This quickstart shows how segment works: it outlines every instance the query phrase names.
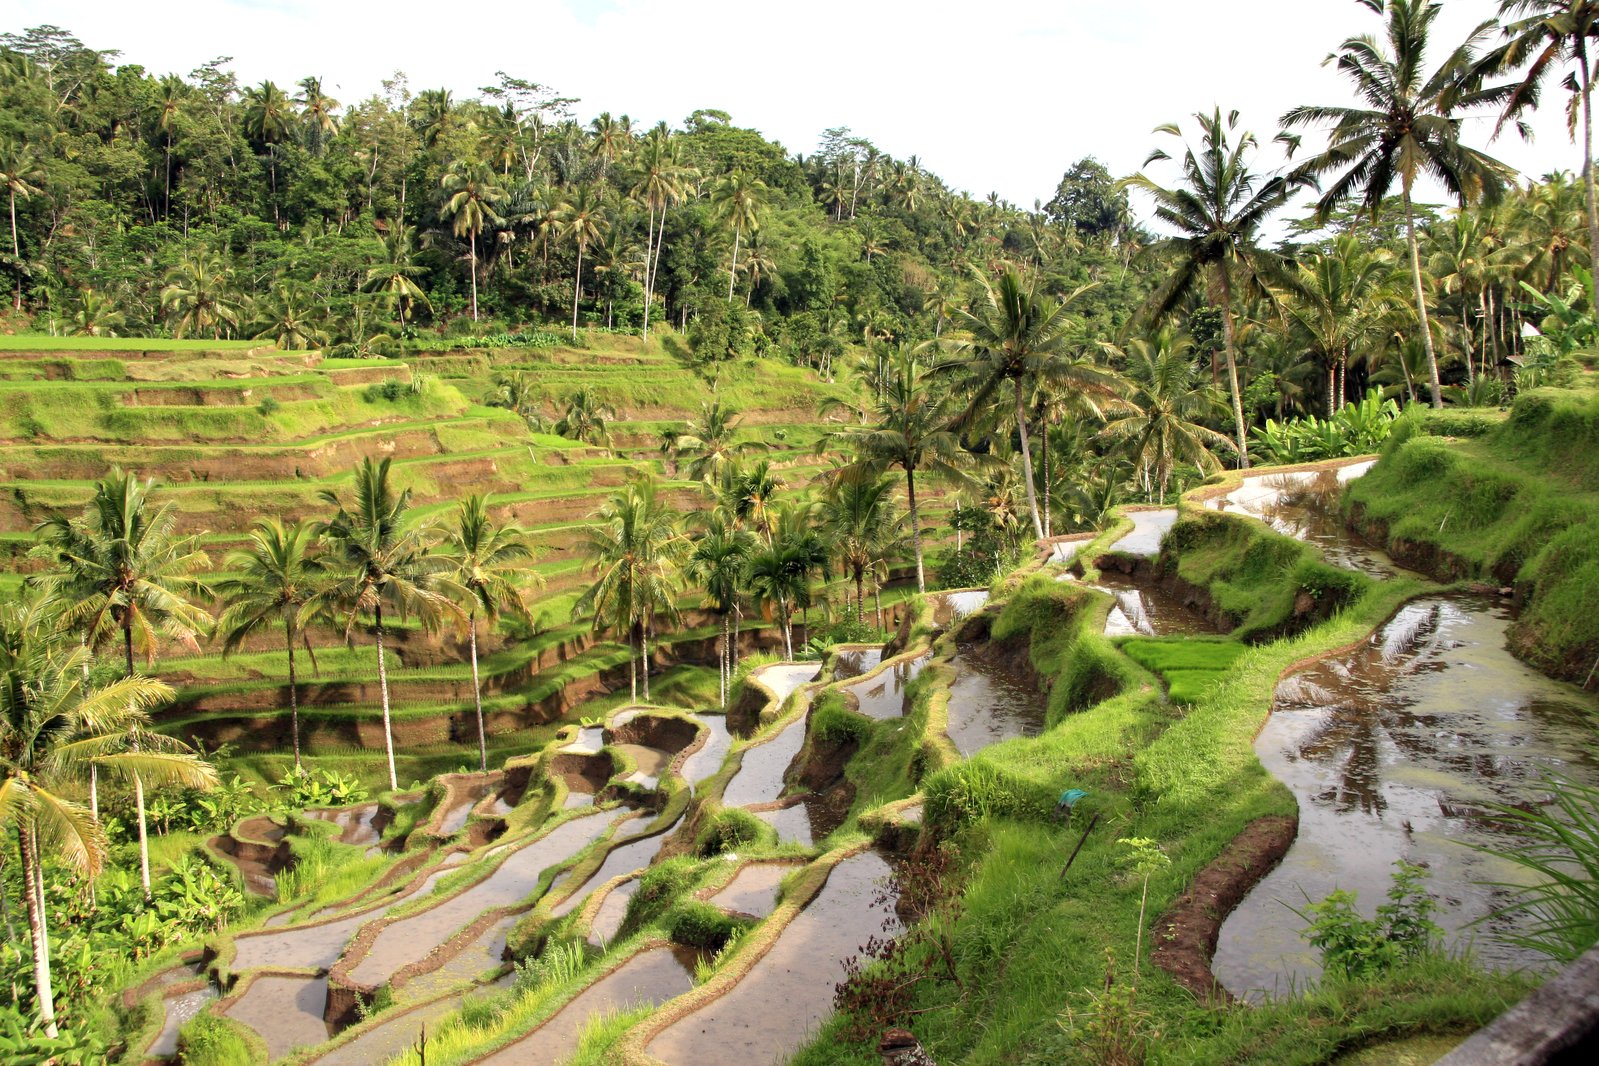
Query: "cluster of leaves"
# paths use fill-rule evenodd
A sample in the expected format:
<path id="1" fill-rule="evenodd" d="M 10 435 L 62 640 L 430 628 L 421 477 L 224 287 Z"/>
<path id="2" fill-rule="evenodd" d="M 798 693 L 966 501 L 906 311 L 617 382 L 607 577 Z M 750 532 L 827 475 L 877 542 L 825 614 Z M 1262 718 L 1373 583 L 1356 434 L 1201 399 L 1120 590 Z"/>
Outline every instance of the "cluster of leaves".
<path id="1" fill-rule="evenodd" d="M 309 769 L 303 766 L 287 770 L 275 786 L 274 804 L 281 809 L 296 811 L 308 808 L 341 806 L 363 802 L 368 798 L 368 792 L 356 776 L 342 774 L 331 768 Z"/>
<path id="2" fill-rule="evenodd" d="M 1383 400 L 1376 390 L 1370 390 L 1361 401 L 1347 405 L 1330 418 L 1322 419 L 1310 415 L 1280 423 L 1272 418 L 1252 432 L 1252 446 L 1258 459 L 1274 464 L 1289 464 L 1375 453 L 1385 443 L 1400 412 L 1397 403 L 1393 399 Z"/>
<path id="3" fill-rule="evenodd" d="M 1430 917 L 1439 907 L 1436 898 L 1421 886 L 1427 872 L 1424 868 L 1402 860 L 1397 864 L 1387 896 L 1388 902 L 1378 907 L 1374 918 L 1367 919 L 1358 912 L 1356 893 L 1338 889 L 1321 901 L 1309 904 L 1302 915 L 1310 921 L 1303 935 L 1320 953 L 1325 973 L 1350 980 L 1364 980 L 1378 977 L 1436 947 L 1443 931 Z"/>

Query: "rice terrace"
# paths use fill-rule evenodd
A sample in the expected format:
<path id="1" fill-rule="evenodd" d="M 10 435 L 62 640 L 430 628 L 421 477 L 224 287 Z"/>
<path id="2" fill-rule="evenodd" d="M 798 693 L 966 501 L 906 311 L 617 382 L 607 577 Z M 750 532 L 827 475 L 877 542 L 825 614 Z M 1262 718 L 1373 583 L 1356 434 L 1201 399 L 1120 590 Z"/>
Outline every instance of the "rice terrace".
<path id="1" fill-rule="evenodd" d="M 963 191 L 921 158 L 836 125 L 799 151 L 776 140 L 768 89 L 652 125 L 502 71 L 495 41 L 453 57 L 461 85 L 415 89 L 403 74 L 366 84 L 368 56 L 313 74 L 281 52 L 261 79 L 252 5 L 227 5 L 177 38 L 192 72 L 169 73 L 104 5 L 72 2 L 49 24 L 0 35 L 0 879 L 0 1061 L 7 1064 L 729 1066 L 1568 1063 L 1599 1047 L 1599 258 L 1589 87 L 1599 8 L 1592 0 L 1329 0 L 1313 17 L 1345 29 L 1307 51 L 1306 97 L 1263 74 L 1255 101 L 1163 79 L 1158 128 L 1127 98 L 1136 160 L 1079 133 L 985 157 L 995 176 L 1050 151 L 1054 177 L 1029 207 Z M 573 37 L 623 25 L 606 4 L 574 3 Z M 851 99 L 789 100 L 818 129 Z M 1537 174 L 1503 158 L 1539 130 Z M 430 68 L 382 29 L 389 66 Z M 774 57 L 774 78 L 816 77 Z M 951 174 L 977 165 L 952 142 Z"/>

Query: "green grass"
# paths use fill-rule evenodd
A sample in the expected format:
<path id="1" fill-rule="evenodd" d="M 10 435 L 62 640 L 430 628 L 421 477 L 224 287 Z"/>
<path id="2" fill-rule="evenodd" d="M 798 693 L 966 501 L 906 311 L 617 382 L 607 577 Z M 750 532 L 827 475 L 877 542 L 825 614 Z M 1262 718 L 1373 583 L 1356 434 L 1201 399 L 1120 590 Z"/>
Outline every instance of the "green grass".
<path id="1" fill-rule="evenodd" d="M 1245 646 L 1231 639 L 1167 638 L 1131 638 L 1121 643 L 1121 650 L 1140 665 L 1163 677 L 1168 685 L 1168 695 L 1174 703 L 1193 703 L 1213 686 L 1233 665 L 1246 650 Z"/>
<path id="2" fill-rule="evenodd" d="M 220 352 L 233 352 L 272 347 L 269 343 L 257 340 L 228 340 L 70 336 L 32 335 L 28 334 L 0 334 L 0 351 L 52 352 L 105 351 L 138 351 L 199 353 L 215 351 Z"/>

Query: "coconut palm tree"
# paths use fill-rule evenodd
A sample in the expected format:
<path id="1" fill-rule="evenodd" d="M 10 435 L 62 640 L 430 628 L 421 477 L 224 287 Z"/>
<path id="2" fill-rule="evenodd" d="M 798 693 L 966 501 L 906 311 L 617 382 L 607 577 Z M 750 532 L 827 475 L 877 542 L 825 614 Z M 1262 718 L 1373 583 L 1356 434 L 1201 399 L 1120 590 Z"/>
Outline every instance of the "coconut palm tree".
<path id="1" fill-rule="evenodd" d="M 791 625 L 793 609 L 808 596 L 810 566 L 808 551 L 804 545 L 779 541 L 755 553 L 749 560 L 748 587 L 757 605 L 770 608 L 783 636 L 785 658 L 793 659 L 793 645 Z"/>
<path id="2" fill-rule="evenodd" d="M 484 229 L 502 222 L 496 207 L 507 196 L 492 168 L 478 161 L 459 160 L 442 176 L 441 185 L 446 198 L 440 210 L 441 218 L 453 218 L 453 231 L 457 237 L 464 235 L 469 236 L 472 304 L 473 321 L 478 321 L 477 277 L 478 273 L 477 239 Z"/>
<path id="3" fill-rule="evenodd" d="M 612 495 L 593 516 L 585 538 L 585 550 L 593 582 L 574 604 L 574 612 L 592 611 L 595 631 L 607 628 L 627 632 L 632 699 L 638 699 L 638 659 L 644 663 L 644 698 L 648 701 L 648 640 L 655 614 L 675 612 L 673 595 L 683 541 L 673 513 L 659 500 L 653 480 L 639 479 Z"/>
<path id="4" fill-rule="evenodd" d="M 1011 391 L 1012 415 L 1019 435 L 1025 485 L 1035 536 L 1043 538 L 1044 528 L 1037 498 L 1027 410 L 1032 396 L 1041 382 L 1088 397 L 1114 398 L 1118 388 L 1114 376 L 1078 355 L 1079 325 L 1071 310 L 1073 303 L 1094 285 L 1080 287 L 1059 301 L 1046 296 L 1013 269 L 1005 269 L 996 286 L 984 278 L 985 298 L 978 312 L 958 311 L 954 321 L 960 333 L 944 342 L 954 359 L 941 367 L 959 375 L 970 398 L 956 425 L 969 430 L 986 411 L 1000 408 L 1005 390 Z"/>
<path id="5" fill-rule="evenodd" d="M 245 90 L 243 104 L 243 131 L 247 137 L 267 149 L 275 224 L 281 225 L 276 178 L 276 147 L 288 137 L 292 116 L 291 102 L 284 92 L 269 79 L 259 86 Z"/>
<path id="6" fill-rule="evenodd" d="M 761 210 L 764 206 L 769 190 L 764 182 L 741 171 L 735 170 L 723 176 L 712 188 L 711 197 L 716 210 L 734 230 L 735 236 L 730 267 L 728 301 L 732 302 L 738 267 L 738 254 L 742 234 L 758 229 Z"/>
<path id="7" fill-rule="evenodd" d="M 154 480 L 140 483 L 136 476 L 115 468 L 95 485 L 92 498 L 78 517 L 52 516 L 35 528 L 38 543 L 33 553 L 54 565 L 36 581 L 58 605 L 63 626 L 90 647 L 120 636 L 127 679 L 135 677 L 135 649 L 153 659 L 161 636 L 198 651 L 199 638 L 211 628 L 212 618 L 196 601 L 210 602 L 215 594 L 200 574 L 211 562 L 199 545 L 199 536 L 177 536 L 175 511 L 171 503 L 152 508 L 149 499 Z M 136 758 L 124 765 L 134 785 L 144 895 L 151 895 L 143 779 Z M 131 731 L 126 738 L 129 753 L 139 752 L 139 736 Z M 91 776 L 91 803 L 97 807 L 96 781 Z"/>
<path id="8" fill-rule="evenodd" d="M 756 545 L 752 533 L 734 526 L 721 511 L 710 511 L 702 532 L 695 538 L 685 566 L 686 576 L 704 589 L 710 606 L 720 617 L 722 636 L 719 658 L 720 678 L 720 705 L 725 709 L 730 681 L 736 664 L 737 632 L 732 627 L 732 620 L 737 610 L 749 559 Z"/>
<path id="9" fill-rule="evenodd" d="M 868 479 L 896 467 L 905 472 L 910 535 L 915 559 L 918 592 L 925 592 L 925 573 L 916 482 L 918 472 L 930 472 L 958 480 L 963 467 L 970 465 L 971 457 L 960 445 L 958 434 L 951 429 L 950 398 L 936 388 L 927 371 L 908 349 L 896 353 L 882 396 L 853 414 L 866 425 L 842 429 L 823 436 L 817 448 L 838 448 L 855 458 L 840 470 L 840 475 Z M 833 401 L 823 403 L 823 414 L 844 405 Z"/>
<path id="10" fill-rule="evenodd" d="M 14 309 L 21 311 L 22 269 L 16 212 L 16 202 L 19 197 L 25 200 L 40 191 L 37 183 L 43 180 L 43 172 L 37 152 L 29 145 L 11 140 L 0 142 L 0 185 L 4 186 L 8 196 L 13 265 L 17 272 Z"/>
<path id="11" fill-rule="evenodd" d="M 214 252 L 202 249 L 187 255 L 167 273 L 160 297 L 162 310 L 173 329 L 174 336 L 179 338 L 208 331 L 217 339 L 237 328 L 244 313 L 245 303 L 234 284 L 233 270 Z"/>
<path id="12" fill-rule="evenodd" d="M 0 827 L 16 828 L 24 898 L 31 942 L 36 1010 L 47 1037 L 57 1037 L 45 901 L 43 863 L 46 852 L 73 872 L 92 879 L 99 872 L 107 849 L 103 831 L 92 812 L 63 793 L 76 783 L 82 768 L 107 753 L 103 738 L 123 734 L 130 721 L 172 697 L 169 686 L 143 677 L 128 678 L 100 687 L 91 687 L 87 678 L 89 649 L 61 640 L 53 608 L 45 597 L 31 596 L 0 605 Z"/>
<path id="13" fill-rule="evenodd" d="M 334 490 L 322 490 L 322 499 L 337 510 L 332 518 L 314 527 L 329 548 L 331 577 L 319 599 L 344 614 L 346 640 L 353 644 L 355 629 L 369 614 L 373 621 L 390 789 L 398 789 L 395 763 L 384 639 L 384 607 L 404 618 L 414 614 L 426 630 L 434 631 L 446 617 L 460 613 L 453 600 L 463 599 L 462 590 L 447 578 L 448 561 L 432 550 L 426 526 L 411 516 L 411 490 L 396 491 L 390 481 L 390 458 L 375 463 L 367 456 L 355 472 L 355 494 L 348 506 Z"/>
<path id="14" fill-rule="evenodd" d="M 1324 222 L 1339 204 L 1354 200 L 1374 216 L 1398 183 L 1403 205 L 1415 303 L 1428 364 L 1432 406 L 1441 407 L 1443 401 L 1437 356 L 1432 336 L 1416 231 L 1413 195 L 1416 180 L 1424 174 L 1435 178 L 1461 204 L 1498 201 L 1513 172 L 1504 164 L 1461 142 L 1462 118 L 1471 111 L 1503 106 L 1512 93 L 1512 86 L 1483 87 L 1484 70 L 1475 51 L 1494 23 L 1483 22 L 1429 74 L 1424 63 L 1432 26 L 1442 6 L 1434 0 L 1360 0 L 1374 12 L 1385 16 L 1385 41 L 1368 36 L 1349 37 L 1328 60 L 1349 79 L 1364 107 L 1299 106 L 1281 118 L 1286 129 L 1332 125 L 1328 148 L 1304 162 L 1296 172 L 1310 179 L 1337 173 L 1317 203 L 1317 216 Z"/>
<path id="15" fill-rule="evenodd" d="M 480 615 L 492 624 L 502 613 L 509 613 L 530 623 L 532 618 L 524 598 L 523 582 L 529 580 L 542 587 L 543 577 L 523 564 L 534 557 L 526 532 L 513 524 L 496 526 L 489 515 L 484 495 L 473 494 L 459 504 L 452 523 L 447 529 L 440 551 L 450 565 L 449 578 L 467 594 L 466 613 L 480 754 L 480 770 L 487 771 L 486 744 L 478 661 L 477 624 Z"/>
<path id="16" fill-rule="evenodd" d="M 1135 413 L 1109 421 L 1097 436 L 1102 440 L 1123 443 L 1144 474 L 1145 487 L 1154 486 L 1163 505 L 1174 466 L 1179 462 L 1192 464 L 1208 475 L 1221 467 L 1211 449 L 1231 447 L 1229 438 L 1204 426 L 1201 421 L 1225 411 L 1225 404 L 1208 383 L 1201 381 L 1193 355 L 1193 340 L 1185 334 L 1176 334 L 1168 327 L 1151 339 L 1133 341 L 1128 347 L 1128 376 L 1137 386 L 1132 399 Z"/>
<path id="17" fill-rule="evenodd" d="M 896 512 L 892 479 L 880 477 L 841 477 L 830 482 L 821 502 L 820 515 L 823 533 L 856 588 L 855 618 L 858 623 L 864 619 L 864 583 L 869 572 L 879 585 L 886 575 L 887 562 L 904 549 L 903 518 Z"/>
<path id="18" fill-rule="evenodd" d="M 1122 182 L 1122 187 L 1141 189 L 1154 199 L 1156 217 L 1179 233 L 1152 246 L 1169 259 L 1171 271 L 1141 308 L 1147 320 L 1166 316 L 1200 291 L 1221 312 L 1224 350 L 1234 417 L 1234 436 L 1241 467 L 1248 467 L 1247 439 L 1238 369 L 1235 299 L 1269 293 L 1267 282 L 1279 267 L 1275 256 L 1256 245 L 1263 224 L 1286 204 L 1301 179 L 1263 176 L 1250 168 L 1248 155 L 1259 146 L 1253 134 L 1246 131 L 1235 139 L 1237 111 L 1223 117 L 1220 109 L 1194 115 L 1202 134 L 1199 149 L 1187 145 L 1181 166 L 1182 184 L 1164 187 L 1141 172 Z M 1172 158 L 1163 150 L 1155 150 L 1144 165 Z M 1156 132 L 1182 137 L 1177 124 L 1158 127 Z"/>
<path id="19" fill-rule="evenodd" d="M 604 214 L 603 196 L 592 185 L 581 185 L 571 198 L 559 205 L 555 213 L 559 235 L 574 242 L 577 252 L 572 303 L 572 340 L 576 342 L 583 256 L 590 244 L 601 238 L 610 224 Z"/>
<path id="20" fill-rule="evenodd" d="M 563 414 L 553 427 L 556 434 L 563 437 L 596 445 L 609 445 L 610 439 L 606 421 L 616 419 L 616 411 L 611 405 L 604 403 L 592 388 L 584 386 L 568 396 Z"/>
<path id="21" fill-rule="evenodd" d="M 394 304 L 399 313 L 400 328 L 403 334 L 406 325 L 407 313 L 418 302 L 431 310 L 431 305 L 424 291 L 414 279 L 425 272 L 414 261 L 411 232 L 402 222 L 396 222 L 387 232 L 379 235 L 385 253 L 383 259 L 366 270 L 363 290 L 380 293 Z"/>
<path id="22" fill-rule="evenodd" d="M 328 308 L 317 301 L 309 286 L 292 279 L 281 279 L 275 283 L 263 305 L 256 326 L 255 339 L 271 340 L 281 350 L 304 350 L 327 345 L 330 335 L 323 324 L 328 316 Z"/>
<path id="23" fill-rule="evenodd" d="M 739 522 L 746 523 L 769 547 L 772 543 L 777 519 L 776 497 L 782 486 L 782 482 L 773 471 L 769 460 L 761 459 L 744 471 L 728 468 L 729 477 L 726 482 L 729 489 L 731 512 Z"/>
<path id="24" fill-rule="evenodd" d="M 645 261 L 645 296 L 643 314 L 643 335 L 647 338 L 655 288 L 655 273 L 664 232 L 666 208 L 685 197 L 693 171 L 680 163 L 676 146 L 669 131 L 663 127 L 652 131 L 645 136 L 637 157 L 638 174 L 630 195 L 647 206 L 648 216 Z"/>
<path id="25" fill-rule="evenodd" d="M 188 87 L 182 78 L 175 74 L 168 74 L 161 79 L 156 90 L 156 95 L 149 108 L 149 117 L 153 119 L 155 129 L 164 136 L 164 194 L 162 218 L 169 217 L 171 204 L 172 151 L 175 132 L 184 99 L 188 94 Z"/>
<path id="26" fill-rule="evenodd" d="M 295 649 L 302 642 L 315 667 L 308 626 L 327 605 L 320 592 L 328 576 L 323 560 L 311 554 L 315 532 L 300 521 L 286 526 L 277 518 L 261 518 L 255 523 L 247 547 L 229 553 L 224 564 L 231 575 L 217 583 L 217 593 L 225 606 L 215 631 L 222 640 L 224 657 L 236 652 L 250 636 L 275 626 L 281 626 L 286 648 L 293 751 L 296 771 L 301 768 L 301 753 Z"/>
<path id="27" fill-rule="evenodd" d="M 1375 332 L 1396 297 L 1388 284 L 1394 268 L 1390 256 L 1382 249 L 1369 249 L 1353 234 L 1345 233 L 1336 237 L 1328 250 L 1309 253 L 1286 278 L 1286 288 L 1294 297 L 1285 303 L 1287 314 L 1311 340 L 1325 372 L 1326 414 L 1330 419 L 1343 404 L 1344 382 L 1352 353 Z"/>
<path id="28" fill-rule="evenodd" d="M 738 428 L 737 411 L 723 407 L 718 399 L 702 406 L 700 414 L 680 431 L 668 431 L 662 449 L 680 460 L 687 460 L 685 471 L 690 478 L 712 485 L 720 481 L 726 471 L 736 466 L 741 456 L 755 450 L 766 450 L 770 445 L 760 440 L 737 440 Z"/>
<path id="29" fill-rule="evenodd" d="M 1538 106 L 1544 81 L 1563 72 L 1562 87 L 1577 94 L 1583 134 L 1583 160 L 1580 174 L 1584 188 L 1588 241 L 1594 277 L 1599 277 L 1599 206 L 1596 201 L 1593 149 L 1593 119 L 1591 97 L 1593 70 L 1590 57 L 1595 39 L 1599 39 L 1599 0 L 1501 0 L 1499 7 L 1503 43 L 1485 57 L 1485 66 L 1495 70 L 1526 69 L 1505 99 L 1496 135 L 1505 123 Z"/>
<path id="30" fill-rule="evenodd" d="M 323 93 L 321 78 L 309 75 L 298 83 L 301 93 L 293 99 L 300 107 L 300 118 L 305 130 L 305 144 L 313 156 L 320 156 L 327 140 L 338 132 L 339 120 L 335 113 L 339 106 L 339 102 Z"/>

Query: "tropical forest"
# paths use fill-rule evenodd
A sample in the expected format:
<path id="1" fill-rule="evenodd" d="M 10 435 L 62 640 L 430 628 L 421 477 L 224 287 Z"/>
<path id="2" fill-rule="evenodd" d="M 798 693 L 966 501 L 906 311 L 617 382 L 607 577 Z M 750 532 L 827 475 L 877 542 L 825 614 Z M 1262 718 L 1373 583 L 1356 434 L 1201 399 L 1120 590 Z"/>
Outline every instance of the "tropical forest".
<path id="1" fill-rule="evenodd" d="M 1315 43 L 1326 91 L 1273 115 L 1160 81 L 1166 124 L 1139 127 L 1141 167 L 1064 154 L 1030 206 L 968 191 L 818 109 L 814 142 L 791 146 L 710 106 L 652 126 L 487 64 L 475 91 L 346 78 L 278 54 L 279 80 L 244 81 L 226 56 L 171 74 L 78 27 L 0 25 L 0 49 L 0 1061 L 9 1064 L 766 1066 L 1556 1063 L 1599 1038 L 1599 305 L 1599 219 L 1592 155 L 1599 1 L 1337 0 L 1356 33 Z M 1524 174 L 1499 157 L 1551 117 L 1559 166 Z M 192 36 L 213 54 L 235 47 L 222 14 Z M 415 26 L 418 52 L 455 32 Z"/>

